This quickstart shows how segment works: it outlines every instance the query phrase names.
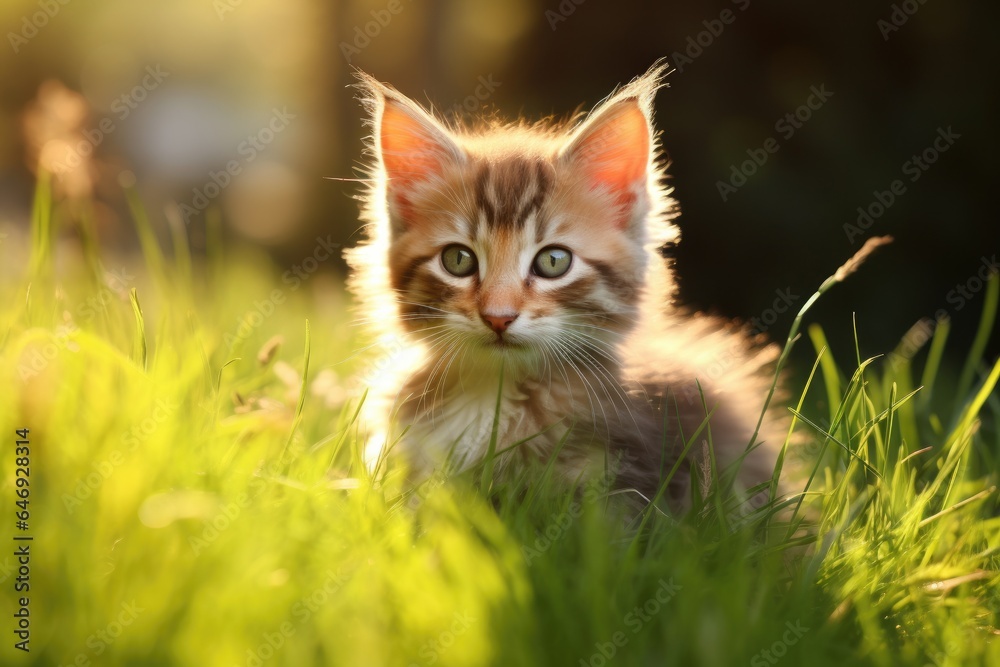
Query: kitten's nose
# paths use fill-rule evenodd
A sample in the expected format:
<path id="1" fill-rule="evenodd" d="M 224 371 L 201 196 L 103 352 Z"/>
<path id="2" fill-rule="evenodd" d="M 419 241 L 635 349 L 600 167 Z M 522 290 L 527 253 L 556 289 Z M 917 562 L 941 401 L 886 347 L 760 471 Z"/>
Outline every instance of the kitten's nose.
<path id="1" fill-rule="evenodd" d="M 504 332 L 518 317 L 520 313 L 508 313 L 495 315 L 481 312 L 481 318 L 493 331 L 499 334 Z"/>

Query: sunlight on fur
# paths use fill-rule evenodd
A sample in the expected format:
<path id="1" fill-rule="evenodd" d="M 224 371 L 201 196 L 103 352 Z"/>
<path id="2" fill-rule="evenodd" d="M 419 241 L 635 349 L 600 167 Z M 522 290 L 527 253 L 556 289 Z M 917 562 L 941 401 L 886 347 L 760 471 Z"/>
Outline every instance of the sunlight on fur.
<path id="1" fill-rule="evenodd" d="M 652 117 L 654 94 L 661 87 L 666 65 L 659 64 L 612 94 L 587 115 L 563 122 L 447 124 L 392 88 L 359 73 L 361 98 L 369 114 L 371 165 L 361 211 L 368 239 L 347 254 L 363 320 L 374 335 L 398 340 L 403 351 L 371 390 L 362 413 L 369 465 L 375 468 L 386 455 L 401 455 L 419 479 L 448 461 L 463 468 L 486 457 L 494 430 L 499 472 L 556 456 L 556 470 L 568 480 L 599 474 L 610 460 L 618 465 L 617 485 L 653 499 L 676 462 L 681 468 L 666 488 L 667 499 L 683 505 L 693 477 L 704 478 L 710 444 L 720 469 L 735 461 L 748 446 L 763 404 L 777 350 L 752 339 L 735 324 L 686 311 L 676 303 L 672 268 L 660 249 L 679 238 Z M 737 482 L 744 489 L 771 478 L 776 451 L 783 440 L 780 418 L 766 418 L 761 445 L 744 460 Z M 494 424 L 502 373 L 499 419 Z"/>

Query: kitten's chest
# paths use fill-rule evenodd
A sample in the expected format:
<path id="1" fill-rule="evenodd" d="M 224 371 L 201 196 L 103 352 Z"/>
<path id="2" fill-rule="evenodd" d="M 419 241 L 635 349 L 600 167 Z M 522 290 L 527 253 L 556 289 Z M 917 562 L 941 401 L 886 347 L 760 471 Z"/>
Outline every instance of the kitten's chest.
<path id="1" fill-rule="evenodd" d="M 410 455 L 430 465 L 450 454 L 468 465 L 483 459 L 494 439 L 498 451 L 519 443 L 526 451 L 541 455 L 552 448 L 574 420 L 577 407 L 574 395 L 564 387 L 535 385 L 531 381 L 505 387 L 498 403 L 498 387 L 482 386 L 454 386 L 431 406 L 418 400 L 410 401 L 406 408 L 411 426 L 400 444 Z"/>

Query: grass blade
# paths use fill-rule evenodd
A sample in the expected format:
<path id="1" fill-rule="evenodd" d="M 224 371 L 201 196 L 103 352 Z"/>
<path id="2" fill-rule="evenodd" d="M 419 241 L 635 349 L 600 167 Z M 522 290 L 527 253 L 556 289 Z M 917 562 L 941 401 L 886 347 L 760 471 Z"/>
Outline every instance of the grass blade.
<path id="1" fill-rule="evenodd" d="M 987 286 L 982 313 L 977 332 L 962 370 L 955 394 L 956 398 L 955 412 L 958 413 L 959 402 L 968 394 L 973 382 L 977 365 L 979 364 L 987 345 L 996 319 L 998 302 L 1000 298 L 1000 274 L 994 272 L 987 282 Z"/>
<path id="2" fill-rule="evenodd" d="M 296 407 L 291 428 L 287 439 L 282 450 L 282 459 L 287 451 L 301 422 L 304 405 L 308 387 L 309 368 L 311 355 L 311 345 L 309 321 L 306 319 L 305 328 L 305 341 L 304 360 L 302 378 Z"/>
<path id="3" fill-rule="evenodd" d="M 136 325 L 132 357 L 135 362 L 146 371 L 147 369 L 147 349 L 144 318 L 140 304 L 137 295 L 137 289 L 131 288 L 129 294 Z"/>
<path id="4" fill-rule="evenodd" d="M 492 489 L 500 419 L 503 395 L 504 375 L 504 367 L 501 362 L 497 395 L 490 438 L 480 481 L 482 489 L 487 490 Z"/>
<path id="5" fill-rule="evenodd" d="M 918 408 L 925 409 L 930 404 L 944 352 L 946 343 L 950 329 L 950 319 L 945 317 L 936 321 L 936 325 L 921 380 L 921 384 L 925 389 L 921 396 L 917 398 Z"/>

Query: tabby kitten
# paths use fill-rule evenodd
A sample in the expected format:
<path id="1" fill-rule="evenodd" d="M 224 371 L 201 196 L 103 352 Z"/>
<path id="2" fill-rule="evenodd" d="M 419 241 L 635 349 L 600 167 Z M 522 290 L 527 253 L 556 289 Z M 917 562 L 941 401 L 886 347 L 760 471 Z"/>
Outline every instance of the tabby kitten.
<path id="1" fill-rule="evenodd" d="M 668 488 L 668 498 L 685 499 L 692 479 L 707 480 L 711 452 L 720 471 L 739 460 L 751 438 L 767 392 L 766 368 L 776 356 L 772 348 L 758 349 L 730 324 L 684 311 L 673 303 L 675 285 L 660 249 L 679 238 L 652 124 L 652 101 L 666 66 L 659 64 L 600 103 L 589 115 L 562 122 L 448 125 L 394 89 L 360 73 L 362 100 L 371 116 L 373 162 L 362 207 L 368 240 L 346 254 L 353 271 L 350 284 L 376 334 L 399 343 L 388 373 L 383 374 L 366 399 L 363 428 L 369 433 L 367 457 L 373 468 L 387 455 L 401 455 L 420 476 L 445 463 L 466 467 L 484 460 L 495 427 L 499 470 L 556 457 L 556 468 L 567 480 L 603 474 L 607 460 L 616 464 L 617 484 L 651 499 L 675 461 L 683 466 Z M 765 426 L 764 443 L 745 459 L 737 480 L 745 488 L 770 478 L 778 434 Z"/>

